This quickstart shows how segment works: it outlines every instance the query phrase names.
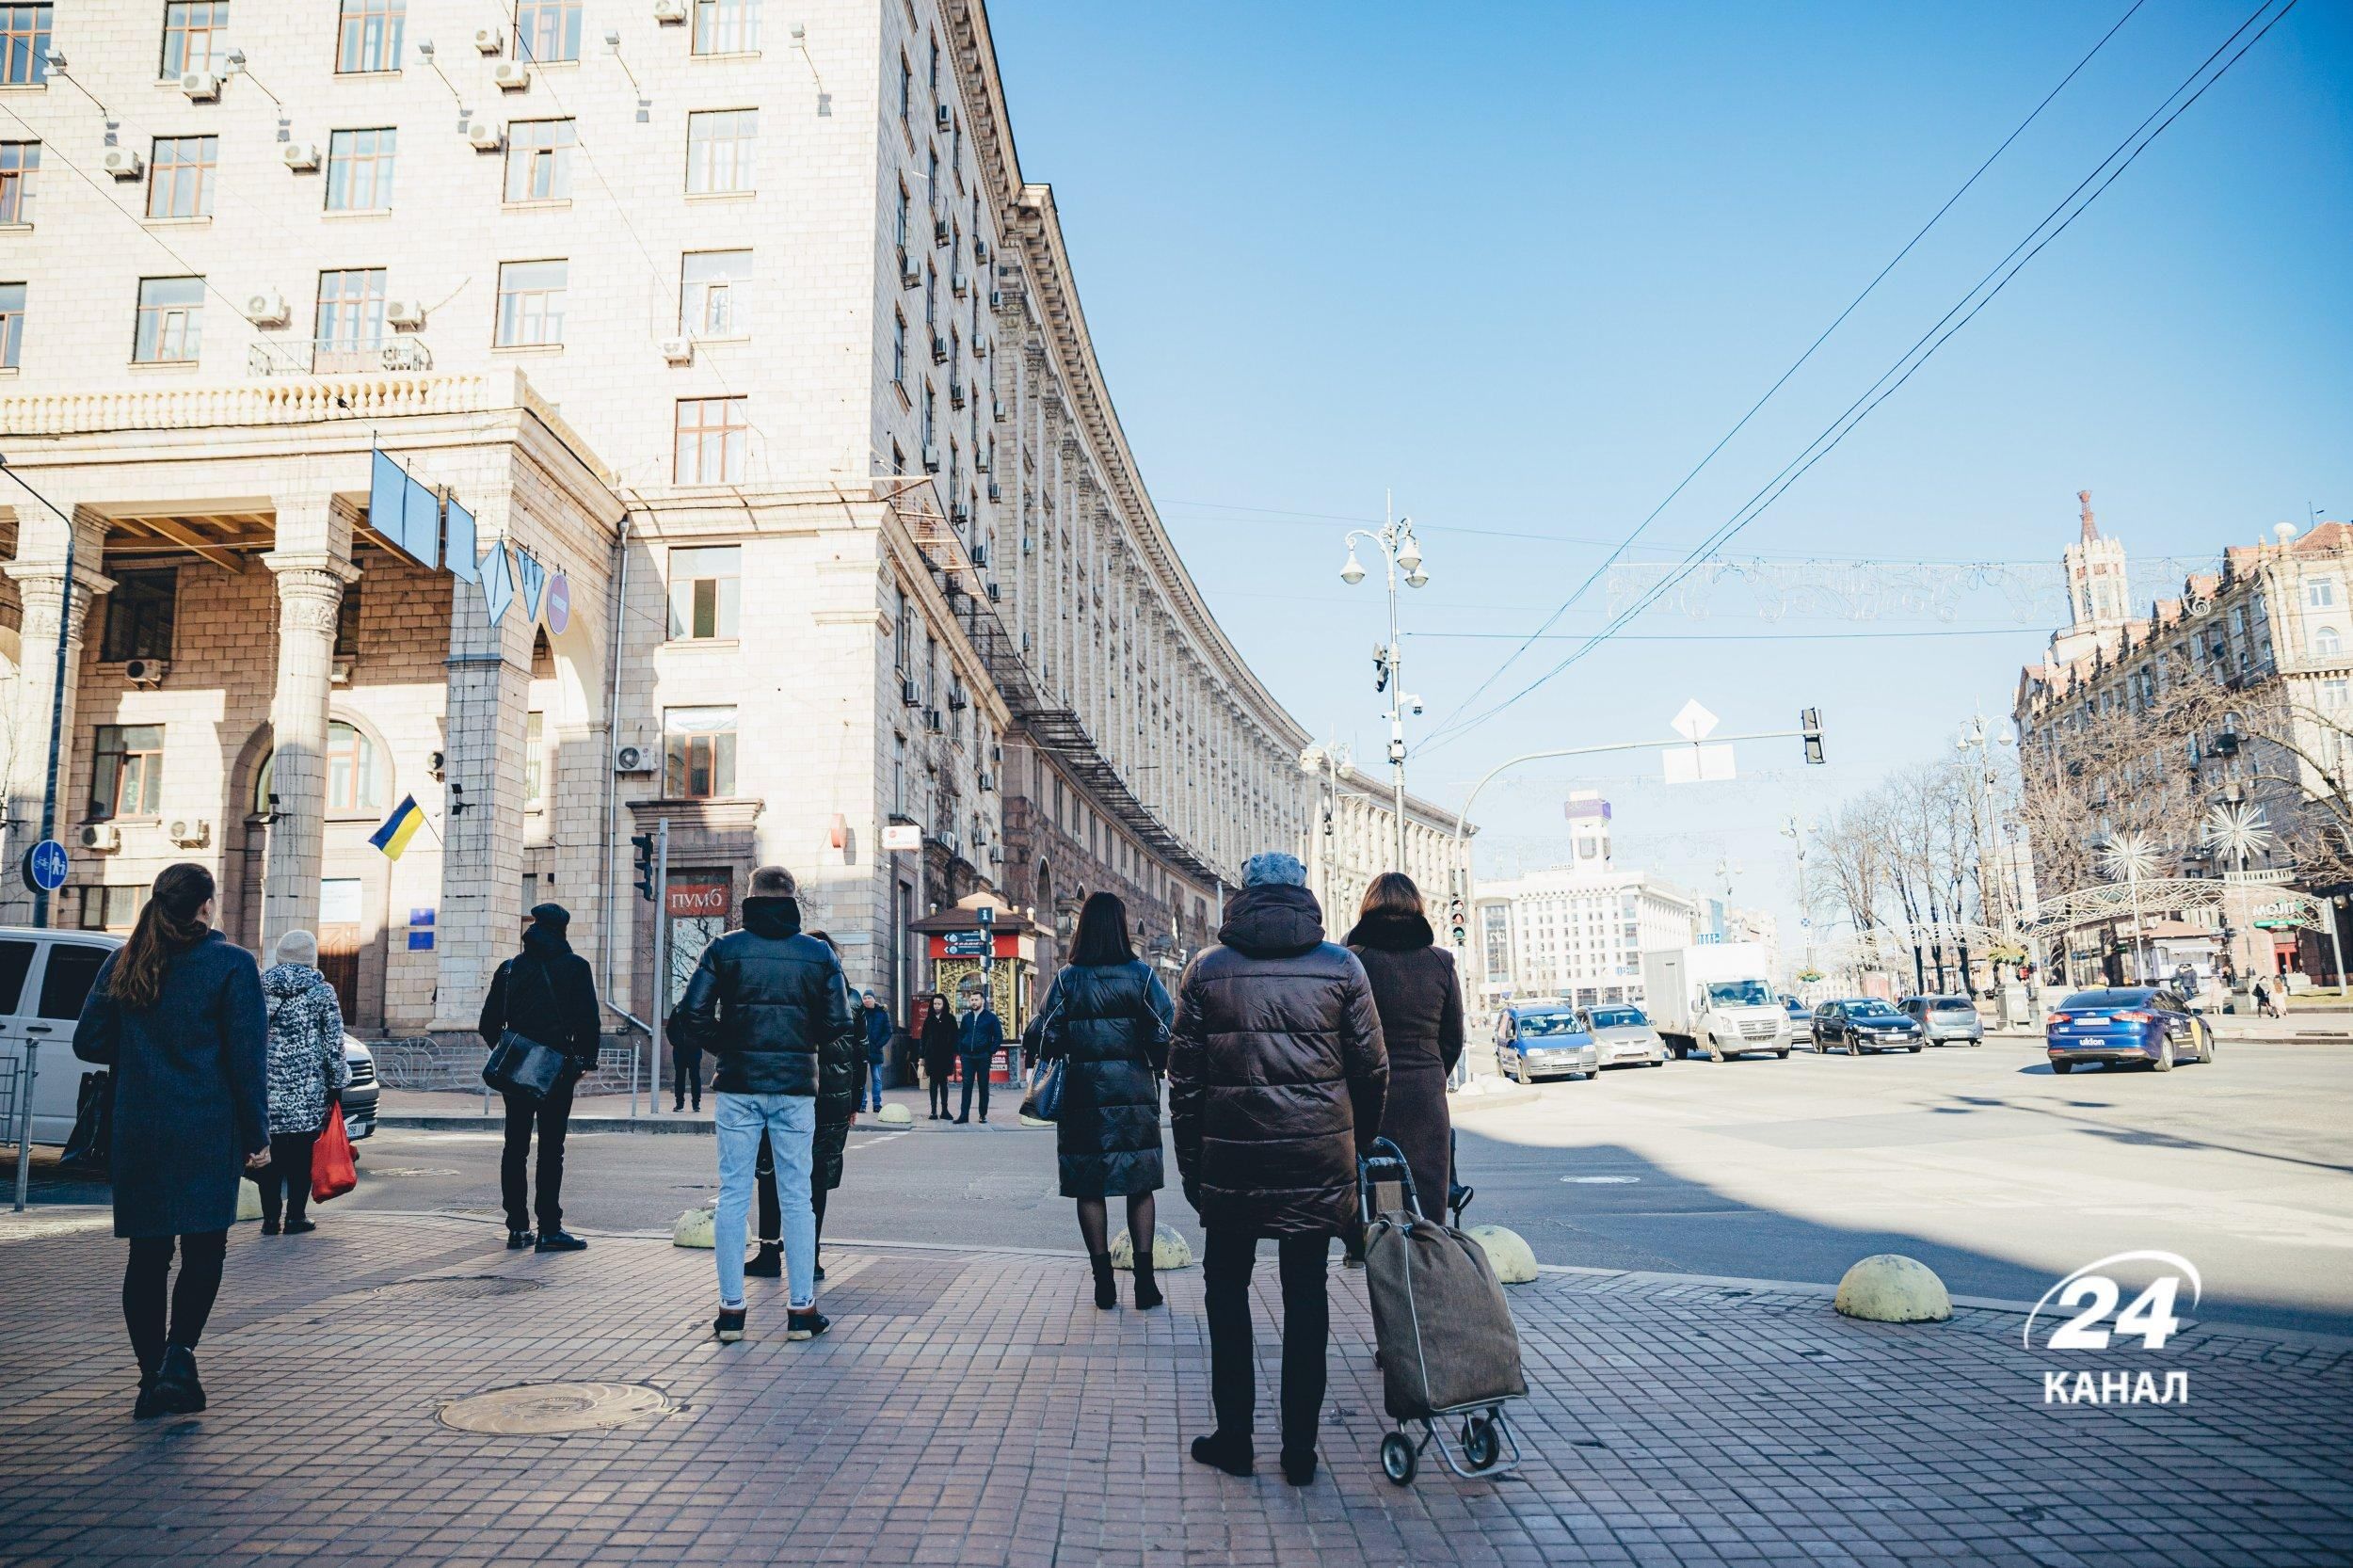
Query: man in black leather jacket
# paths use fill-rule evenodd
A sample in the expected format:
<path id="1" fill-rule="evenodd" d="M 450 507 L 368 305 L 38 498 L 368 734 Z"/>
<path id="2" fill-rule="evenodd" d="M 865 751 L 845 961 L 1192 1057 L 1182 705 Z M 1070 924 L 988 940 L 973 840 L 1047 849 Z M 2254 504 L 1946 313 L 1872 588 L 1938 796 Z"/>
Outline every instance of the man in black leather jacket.
<path id="1" fill-rule="evenodd" d="M 530 1246 L 542 1253 L 584 1250 L 587 1244 L 561 1228 L 561 1193 L 568 1117 L 578 1077 L 597 1064 L 600 1018 L 592 968 L 568 943 L 568 911 L 559 904 L 543 903 L 531 909 L 520 954 L 499 966 L 478 1020 L 478 1033 L 492 1049 L 507 1029 L 565 1053 L 570 1065 L 552 1092 L 535 1100 L 509 1094 L 504 1096 L 505 1118 L 501 1180 L 511 1250 Z M 525 1176 L 534 1128 L 539 1134 L 535 1236 Z"/>
<path id="2" fill-rule="evenodd" d="M 828 945 L 803 932 L 795 879 L 781 866 L 756 870 L 744 905 L 744 927 L 709 944 L 670 1021 L 672 1038 L 685 1038 L 715 1056 L 714 1114 L 720 1182 L 713 1231 L 722 1302 L 712 1333 L 723 1342 L 743 1337 L 745 1228 L 761 1134 L 767 1134 L 776 1164 L 790 1297 L 787 1338 L 808 1339 L 830 1326 L 815 1305 L 815 1231 L 809 1182 L 822 1057 L 861 1049 L 839 961 Z"/>

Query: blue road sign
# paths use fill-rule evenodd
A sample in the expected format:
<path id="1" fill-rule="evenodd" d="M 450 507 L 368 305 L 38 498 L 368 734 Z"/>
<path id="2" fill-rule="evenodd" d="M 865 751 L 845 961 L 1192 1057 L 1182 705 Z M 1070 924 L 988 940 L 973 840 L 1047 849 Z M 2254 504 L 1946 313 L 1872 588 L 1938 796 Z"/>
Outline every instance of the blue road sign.
<path id="1" fill-rule="evenodd" d="M 945 953 L 950 956 L 987 956 L 992 951 L 993 945 L 990 933 L 984 930 L 950 932 L 944 935 L 943 946 Z"/>
<path id="2" fill-rule="evenodd" d="M 43 840 L 32 846 L 25 856 L 23 868 L 24 880 L 28 888 L 40 892 L 55 892 L 66 883 L 70 871 L 70 858 L 64 846 L 56 840 Z"/>

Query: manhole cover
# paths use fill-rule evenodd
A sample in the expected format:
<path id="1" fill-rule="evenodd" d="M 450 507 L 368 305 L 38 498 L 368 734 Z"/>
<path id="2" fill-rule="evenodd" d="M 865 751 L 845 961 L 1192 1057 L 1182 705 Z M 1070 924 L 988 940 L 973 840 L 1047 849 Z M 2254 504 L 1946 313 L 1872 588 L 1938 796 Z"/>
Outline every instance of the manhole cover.
<path id="1" fill-rule="evenodd" d="M 404 1178 L 457 1176 L 462 1174 L 458 1169 L 447 1168 L 368 1165 L 363 1173 L 372 1177 Z"/>
<path id="2" fill-rule="evenodd" d="M 372 1288 L 361 1293 L 366 1302 L 395 1301 L 403 1303 L 464 1301 L 517 1295 L 543 1288 L 539 1281 L 494 1276 L 439 1276 L 398 1282 Z"/>
<path id="3" fill-rule="evenodd" d="M 582 1383 L 520 1385 L 447 1402 L 437 1411 L 440 1423 L 455 1430 L 498 1435 L 549 1435 L 610 1429 L 665 1414 L 674 1408 L 668 1398 L 657 1388 L 634 1384 Z"/>

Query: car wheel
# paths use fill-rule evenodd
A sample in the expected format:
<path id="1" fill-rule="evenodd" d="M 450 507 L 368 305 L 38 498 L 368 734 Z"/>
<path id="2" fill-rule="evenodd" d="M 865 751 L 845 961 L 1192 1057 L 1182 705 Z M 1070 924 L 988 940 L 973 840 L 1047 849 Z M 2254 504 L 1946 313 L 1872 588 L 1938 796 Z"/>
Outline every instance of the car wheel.
<path id="1" fill-rule="evenodd" d="M 1659 1058 L 1649 1061 L 1644 1064 L 1654 1067 L 1662 1067 L 1667 1060 L 1663 1054 Z"/>
<path id="2" fill-rule="evenodd" d="M 2072 1062 L 2061 1060 L 2055 1060 L 2050 1063 L 2051 1071 L 2056 1075 L 2065 1075 L 2071 1071 L 2073 1065 Z"/>
<path id="3" fill-rule="evenodd" d="M 2202 1029 L 2201 1048 L 2198 1060 L 2201 1064 L 2211 1064 L 2215 1060 L 2215 1037 L 2211 1028 Z"/>
<path id="4" fill-rule="evenodd" d="M 1777 1059 L 1785 1060 L 1790 1056 L 1790 1049 L 1786 1048 L 1777 1048 L 1775 1052 Z"/>
<path id="5" fill-rule="evenodd" d="M 1908 1050 L 1912 1053 L 1917 1053 L 1921 1051 L 1923 1048 L 1920 1044 L 1913 1044 L 1908 1047 Z"/>
<path id="6" fill-rule="evenodd" d="M 1850 1057 L 1860 1057 L 1863 1053 L 1863 1047 L 1859 1038 L 1850 1035 L 1846 1038 L 1846 1052 Z"/>
<path id="7" fill-rule="evenodd" d="M 2160 1073 L 2170 1072 L 2175 1064 L 2175 1055 L 2172 1038 L 2169 1032 L 2161 1040 L 2157 1055 L 2151 1064 L 2153 1070 Z"/>

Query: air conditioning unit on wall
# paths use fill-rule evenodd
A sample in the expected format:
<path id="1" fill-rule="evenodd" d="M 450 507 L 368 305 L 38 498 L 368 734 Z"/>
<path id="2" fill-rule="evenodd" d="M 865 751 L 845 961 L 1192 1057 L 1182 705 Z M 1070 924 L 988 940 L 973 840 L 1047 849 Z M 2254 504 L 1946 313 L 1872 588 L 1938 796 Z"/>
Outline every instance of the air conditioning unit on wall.
<path id="1" fill-rule="evenodd" d="M 145 688 L 158 688 L 168 675 L 169 665 L 168 661 L 150 658 L 139 658 L 127 661 L 124 665 L 124 678 L 134 686 Z"/>
<path id="2" fill-rule="evenodd" d="M 82 848 L 102 853 L 111 853 L 120 848 L 120 831 L 112 824 L 87 824 L 80 829 L 79 841 Z"/>
<path id="3" fill-rule="evenodd" d="M 655 763 L 651 748 L 632 744 L 623 744 L 616 746 L 614 757 L 615 773 L 622 775 L 648 774 L 654 771 Z"/>
<path id="4" fill-rule="evenodd" d="M 167 825 L 167 835 L 176 846 L 186 848 L 203 847 L 209 844 L 212 828 L 209 821 L 199 819 L 173 819 Z"/>

